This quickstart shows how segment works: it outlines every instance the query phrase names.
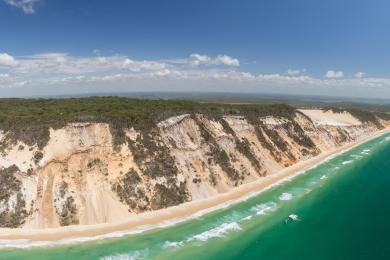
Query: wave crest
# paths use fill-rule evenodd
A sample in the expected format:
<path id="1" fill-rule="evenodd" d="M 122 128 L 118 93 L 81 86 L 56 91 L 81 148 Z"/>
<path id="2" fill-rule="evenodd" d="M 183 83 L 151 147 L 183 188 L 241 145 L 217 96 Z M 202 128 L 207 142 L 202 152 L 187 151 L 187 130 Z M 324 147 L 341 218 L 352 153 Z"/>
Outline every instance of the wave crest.
<path id="1" fill-rule="evenodd" d="M 345 165 L 350 164 L 354 161 L 352 160 L 346 160 L 348 161 L 343 161 L 342 164 Z"/>
<path id="2" fill-rule="evenodd" d="M 184 244 L 184 242 L 183 241 L 175 242 L 167 241 L 163 244 L 163 248 L 178 248 L 183 246 Z"/>
<path id="3" fill-rule="evenodd" d="M 255 212 L 256 212 L 257 215 L 264 215 L 275 210 L 276 208 L 276 203 L 272 202 L 270 202 L 268 203 L 259 204 L 257 205 L 252 207 L 251 210 Z"/>
<path id="4" fill-rule="evenodd" d="M 128 253 L 121 254 L 117 254 L 109 256 L 102 257 L 99 259 L 104 260 L 130 260 L 143 259 L 147 258 L 149 251 L 148 249 L 143 249 L 145 250 L 140 250 L 132 251 Z"/>
<path id="5" fill-rule="evenodd" d="M 241 230 L 241 229 L 240 225 L 236 222 L 232 222 L 230 223 L 224 223 L 221 225 L 217 227 L 203 232 L 199 234 L 195 235 L 191 237 L 187 240 L 188 242 L 195 241 L 200 241 L 204 242 L 211 238 L 222 237 L 223 237 L 228 233 L 232 231 L 237 231 Z"/>

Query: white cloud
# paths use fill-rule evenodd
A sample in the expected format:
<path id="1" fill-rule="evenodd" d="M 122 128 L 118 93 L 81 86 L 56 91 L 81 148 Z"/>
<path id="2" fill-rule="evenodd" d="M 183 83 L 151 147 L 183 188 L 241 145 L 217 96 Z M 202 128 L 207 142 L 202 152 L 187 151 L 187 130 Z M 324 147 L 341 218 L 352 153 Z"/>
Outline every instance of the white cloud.
<path id="1" fill-rule="evenodd" d="M 341 71 L 328 71 L 325 78 L 318 78 L 307 75 L 303 75 L 304 69 L 290 69 L 287 73 L 259 74 L 243 71 L 238 68 L 239 61 L 226 55 L 213 56 L 194 54 L 189 58 L 160 60 L 135 60 L 123 55 L 99 56 L 80 57 L 62 53 L 43 53 L 15 58 L 3 52 L 0 56 L 0 87 L 4 91 L 0 91 L 0 96 L 4 94 L 5 89 L 14 91 L 15 95 L 26 92 L 17 90 L 21 88 L 34 94 L 41 89 L 52 92 L 67 89 L 74 89 L 68 92 L 79 93 L 85 91 L 122 91 L 159 90 L 182 91 L 190 90 L 209 91 L 237 91 L 291 93 L 343 95 L 366 93 L 379 96 L 390 96 L 390 78 L 378 78 L 358 77 L 344 78 Z"/>
<path id="2" fill-rule="evenodd" d="M 210 64 L 211 60 L 211 58 L 209 56 L 205 55 L 195 54 L 191 54 L 189 60 L 189 62 L 191 65 L 198 66 L 202 64 Z"/>
<path id="3" fill-rule="evenodd" d="M 161 70 L 166 68 L 169 66 L 163 62 L 155 61 L 139 61 L 131 60 L 125 56 L 117 56 L 119 55 L 107 56 L 79 57 L 71 56 L 65 53 L 45 53 L 29 56 L 18 60 L 18 66 L 14 67 L 13 72 L 29 76 L 57 76 L 66 74 L 71 75 L 83 74 L 112 73 L 123 71 L 139 72 L 152 70 Z"/>
<path id="4" fill-rule="evenodd" d="M 9 74 L 0 74 L 0 80 L 8 80 L 10 78 Z"/>
<path id="5" fill-rule="evenodd" d="M 137 61 L 131 60 L 127 58 L 124 58 L 123 64 L 123 68 L 127 69 L 134 72 L 139 72 L 147 70 L 152 71 L 164 70 L 164 69 L 168 67 L 169 66 L 165 63 L 156 61 L 145 61 L 147 60 L 141 61 Z"/>
<path id="6" fill-rule="evenodd" d="M 197 68 L 202 65 L 207 65 L 207 68 L 201 69 L 211 69 L 216 67 L 220 68 L 224 66 L 231 67 L 238 66 L 240 62 L 236 59 L 226 55 L 219 55 L 213 58 L 206 55 L 192 54 L 189 59 L 165 60 L 166 61 L 152 60 L 134 60 L 122 55 L 81 57 L 77 57 L 69 55 L 65 53 L 42 53 L 21 58 L 16 60 L 9 56 L 4 56 L 4 62 L 7 60 L 8 65 L 14 64 L 13 72 L 26 75 L 44 76 L 57 76 L 65 74 L 73 75 L 80 74 L 115 73 L 119 72 L 124 73 L 128 72 L 139 73 L 150 71 L 159 71 L 160 74 L 166 74 L 167 69 L 174 68 L 174 70 L 183 70 L 191 68 Z"/>
<path id="7" fill-rule="evenodd" d="M 340 78 L 344 77 L 344 73 L 341 71 L 340 71 L 331 70 L 327 71 L 325 76 L 328 78 Z"/>
<path id="8" fill-rule="evenodd" d="M 22 9 L 24 13 L 28 14 L 32 14 L 35 13 L 35 4 L 41 0 L 4 0 L 4 2 L 12 6 Z"/>
<path id="9" fill-rule="evenodd" d="M 305 68 L 301 69 L 288 69 L 287 72 L 288 75 L 293 76 L 301 74 L 307 71 L 306 70 Z"/>
<path id="10" fill-rule="evenodd" d="M 14 57 L 6 53 L 0 53 L 0 66 L 15 66 L 17 65 L 17 61 L 14 58 Z"/>
<path id="11" fill-rule="evenodd" d="M 366 73 L 362 72 L 358 72 L 354 74 L 354 77 L 358 78 L 362 78 L 366 76 Z"/>
<path id="12" fill-rule="evenodd" d="M 3 86 L 11 86 L 15 83 L 13 78 L 8 74 L 0 74 L 0 87 Z"/>
<path id="13" fill-rule="evenodd" d="M 215 64 L 220 64 L 230 66 L 240 66 L 240 63 L 238 59 L 230 57 L 231 56 L 225 55 L 218 55 L 214 60 Z"/>
<path id="14" fill-rule="evenodd" d="M 193 54 L 191 54 L 189 58 L 189 59 L 188 63 L 194 66 L 207 65 L 216 65 L 235 66 L 239 66 L 240 64 L 239 60 L 230 56 L 226 55 L 219 55 L 213 58 L 207 55 Z"/>

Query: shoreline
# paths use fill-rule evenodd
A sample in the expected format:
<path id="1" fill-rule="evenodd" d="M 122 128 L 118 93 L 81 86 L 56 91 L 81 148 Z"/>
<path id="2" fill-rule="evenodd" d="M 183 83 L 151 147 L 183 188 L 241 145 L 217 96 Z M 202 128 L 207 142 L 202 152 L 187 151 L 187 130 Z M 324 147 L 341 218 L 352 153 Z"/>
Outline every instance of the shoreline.
<path id="1" fill-rule="evenodd" d="M 364 138 L 337 148 L 301 162 L 297 163 L 278 172 L 255 181 L 242 185 L 224 193 L 205 199 L 187 202 L 176 206 L 151 212 L 146 212 L 130 218 L 123 222 L 98 224 L 94 225 L 72 226 L 55 228 L 41 229 L 19 229 L 0 228 L 0 248 L 5 241 L 8 244 L 13 244 L 17 247 L 28 247 L 30 243 L 36 242 L 36 246 L 47 246 L 51 242 L 61 244 L 83 242 L 102 239 L 119 237 L 129 234 L 133 234 L 160 227 L 173 225 L 228 206 L 257 195 L 269 189 L 274 186 L 299 175 L 316 166 L 324 162 L 357 146 L 390 132 L 390 128 L 386 128 L 372 134 Z"/>

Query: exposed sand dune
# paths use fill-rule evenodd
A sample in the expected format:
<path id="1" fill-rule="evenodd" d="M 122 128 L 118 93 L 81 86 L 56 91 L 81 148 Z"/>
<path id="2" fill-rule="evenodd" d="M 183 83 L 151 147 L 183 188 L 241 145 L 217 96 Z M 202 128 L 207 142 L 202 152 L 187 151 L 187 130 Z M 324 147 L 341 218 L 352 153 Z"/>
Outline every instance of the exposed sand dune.
<path id="1" fill-rule="evenodd" d="M 299 111 L 303 113 L 309 117 L 315 124 L 320 125 L 342 126 L 354 126 L 363 124 L 356 118 L 354 117 L 349 113 L 347 112 L 339 113 L 335 113 L 332 111 L 326 111 L 318 109 L 299 109 Z"/>

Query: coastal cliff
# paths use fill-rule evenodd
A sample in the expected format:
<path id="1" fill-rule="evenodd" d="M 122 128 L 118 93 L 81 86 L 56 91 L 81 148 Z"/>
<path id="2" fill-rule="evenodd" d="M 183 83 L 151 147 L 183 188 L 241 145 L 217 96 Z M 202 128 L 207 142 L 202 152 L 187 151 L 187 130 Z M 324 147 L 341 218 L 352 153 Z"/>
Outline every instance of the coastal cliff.
<path id="1" fill-rule="evenodd" d="M 5 112 L 0 117 L 0 227 L 45 228 L 63 226 L 119 222 L 142 212 L 157 210 L 187 202 L 211 197 L 278 172 L 284 168 L 357 140 L 364 138 L 389 125 L 389 121 L 373 113 L 331 109 L 298 109 L 285 105 L 216 105 L 187 103 L 166 107 L 172 101 L 151 101 L 142 107 L 143 111 L 154 110 L 153 115 L 148 112 L 136 113 L 132 109 L 140 109 L 139 101 L 122 99 L 120 111 L 114 102 L 109 107 L 111 115 L 103 105 L 95 104 L 94 110 L 75 108 L 70 112 L 56 107 L 56 115 L 49 114 L 51 104 L 62 101 L 50 101 L 38 114 L 21 111 L 13 120 Z M 103 99 L 96 99 L 109 105 L 112 100 Z M 79 99 L 81 103 L 91 101 Z M 122 112 L 131 110 L 130 114 Z"/>

